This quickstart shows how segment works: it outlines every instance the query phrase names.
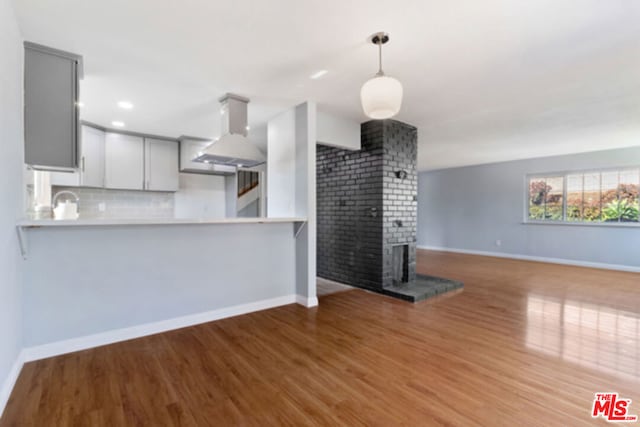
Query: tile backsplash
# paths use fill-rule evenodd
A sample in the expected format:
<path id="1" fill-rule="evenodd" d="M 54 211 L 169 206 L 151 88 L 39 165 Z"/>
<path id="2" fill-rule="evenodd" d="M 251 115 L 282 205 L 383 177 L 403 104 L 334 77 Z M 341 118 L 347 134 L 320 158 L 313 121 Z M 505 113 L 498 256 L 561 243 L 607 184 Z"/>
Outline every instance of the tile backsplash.
<path id="1" fill-rule="evenodd" d="M 174 216 L 174 193 L 168 192 L 153 192 L 120 190 L 54 186 L 51 193 L 55 195 L 58 191 L 67 190 L 74 192 L 79 198 L 79 210 L 80 218 L 169 218 Z M 104 210 L 100 210 L 102 203 Z"/>
<path id="2" fill-rule="evenodd" d="M 57 192 L 65 190 L 74 192 L 80 198 L 79 207 L 80 218 L 93 219 L 111 219 L 115 218 L 126 219 L 155 218 L 224 218 L 226 209 L 225 177 L 214 175 L 187 174 L 181 173 L 179 179 L 179 192 L 158 192 L 79 187 L 61 182 L 53 185 L 50 193 L 46 191 L 45 199 L 50 200 Z M 36 212 L 36 201 L 34 196 L 35 172 L 25 168 L 25 214 L 27 218 L 41 219 L 51 217 L 51 213 L 42 213 Z M 45 180 L 44 186 L 50 185 L 48 180 Z"/>

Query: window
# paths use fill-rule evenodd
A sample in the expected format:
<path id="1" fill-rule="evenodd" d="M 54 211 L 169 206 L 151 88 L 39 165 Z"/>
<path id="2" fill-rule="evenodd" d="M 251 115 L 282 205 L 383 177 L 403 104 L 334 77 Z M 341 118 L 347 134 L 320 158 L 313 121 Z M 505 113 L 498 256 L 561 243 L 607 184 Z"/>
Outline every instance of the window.
<path id="1" fill-rule="evenodd" d="M 538 220 L 551 220 L 558 221 L 563 219 L 564 185 L 564 176 L 550 176 L 548 177 L 537 177 L 529 179 L 529 219 Z"/>
<path id="2" fill-rule="evenodd" d="M 528 219 L 532 221 L 559 221 L 589 223 L 639 223 L 639 210 L 640 168 L 626 168 L 617 170 L 597 171 L 590 171 L 562 174 L 552 174 L 528 177 Z"/>

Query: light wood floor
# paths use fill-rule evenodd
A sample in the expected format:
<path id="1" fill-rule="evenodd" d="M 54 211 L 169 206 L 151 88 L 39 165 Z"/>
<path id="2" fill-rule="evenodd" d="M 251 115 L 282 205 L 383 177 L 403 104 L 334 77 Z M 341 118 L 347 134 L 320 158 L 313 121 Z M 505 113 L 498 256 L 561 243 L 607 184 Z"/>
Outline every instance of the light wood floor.
<path id="1" fill-rule="evenodd" d="M 391 426 L 399 425 L 576 426 L 595 423 L 589 415 L 595 391 L 615 391 L 632 400 L 631 414 L 640 414 L 640 275 L 635 274 L 435 252 L 419 252 L 418 271 L 465 281 L 464 291 L 413 305 L 358 289 L 321 297 L 319 308 L 309 309 L 292 305 L 27 364 L 22 371 L 0 425 L 80 425 L 89 426 L 150 425 L 258 425 L 368 425 Z"/>

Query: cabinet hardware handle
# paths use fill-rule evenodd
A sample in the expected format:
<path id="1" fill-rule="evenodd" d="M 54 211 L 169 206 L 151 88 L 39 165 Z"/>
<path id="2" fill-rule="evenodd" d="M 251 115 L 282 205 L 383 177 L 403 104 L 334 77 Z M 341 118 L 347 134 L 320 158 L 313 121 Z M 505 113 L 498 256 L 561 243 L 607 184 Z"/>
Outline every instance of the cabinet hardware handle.
<path id="1" fill-rule="evenodd" d="M 85 158 L 83 155 L 81 159 L 82 167 L 82 171 L 84 174 L 85 170 Z"/>

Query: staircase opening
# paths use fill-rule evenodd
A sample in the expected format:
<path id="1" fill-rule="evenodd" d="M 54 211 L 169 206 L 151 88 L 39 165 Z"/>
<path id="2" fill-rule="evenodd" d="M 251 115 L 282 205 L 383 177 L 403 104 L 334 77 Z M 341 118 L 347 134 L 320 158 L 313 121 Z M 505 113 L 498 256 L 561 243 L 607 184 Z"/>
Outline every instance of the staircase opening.
<path id="1" fill-rule="evenodd" d="M 259 172 L 251 171 L 240 170 L 238 173 L 238 181 L 237 192 L 238 198 L 249 192 L 255 188 L 259 185 Z"/>

